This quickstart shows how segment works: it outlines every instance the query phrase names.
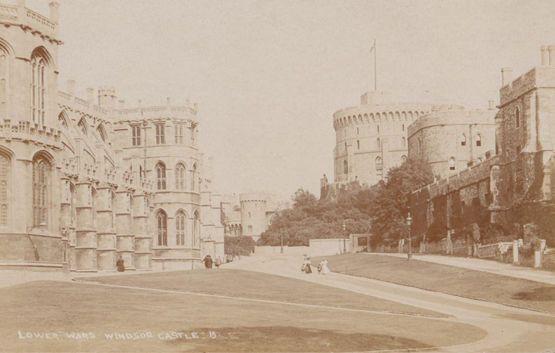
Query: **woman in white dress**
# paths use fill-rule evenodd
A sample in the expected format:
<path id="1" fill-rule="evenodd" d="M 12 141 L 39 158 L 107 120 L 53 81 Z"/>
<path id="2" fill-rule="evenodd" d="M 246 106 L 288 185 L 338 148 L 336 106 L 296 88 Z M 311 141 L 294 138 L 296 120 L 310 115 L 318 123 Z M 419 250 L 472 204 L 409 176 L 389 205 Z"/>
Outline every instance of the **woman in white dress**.
<path id="1" fill-rule="evenodd" d="M 326 274 L 331 272 L 328 266 L 328 262 L 325 258 L 321 263 L 321 272 L 322 274 Z"/>

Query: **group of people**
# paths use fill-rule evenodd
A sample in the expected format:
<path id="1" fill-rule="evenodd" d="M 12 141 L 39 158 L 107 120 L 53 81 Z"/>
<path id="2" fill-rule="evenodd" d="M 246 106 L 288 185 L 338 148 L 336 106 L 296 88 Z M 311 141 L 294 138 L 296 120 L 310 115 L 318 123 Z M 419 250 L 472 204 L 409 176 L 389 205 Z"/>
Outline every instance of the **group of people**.
<path id="1" fill-rule="evenodd" d="M 328 266 L 328 262 L 326 259 L 322 259 L 317 266 L 317 270 L 319 274 L 326 274 L 330 272 L 330 270 Z M 301 271 L 307 273 L 307 274 L 312 273 L 312 266 L 311 261 L 309 256 L 305 255 L 304 258 L 303 265 L 302 263 Z"/>
<path id="2" fill-rule="evenodd" d="M 205 266 L 206 269 L 212 269 L 213 265 L 215 265 L 217 269 L 218 268 L 222 265 L 222 261 L 219 255 L 214 262 L 210 254 L 209 254 L 204 257 L 203 262 Z"/>

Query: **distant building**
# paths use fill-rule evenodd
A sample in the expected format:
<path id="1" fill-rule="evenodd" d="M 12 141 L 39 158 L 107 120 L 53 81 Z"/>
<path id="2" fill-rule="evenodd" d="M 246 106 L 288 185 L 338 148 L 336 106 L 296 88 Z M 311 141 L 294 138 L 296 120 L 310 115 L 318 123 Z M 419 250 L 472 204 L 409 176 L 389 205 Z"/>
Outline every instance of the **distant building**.
<path id="1" fill-rule="evenodd" d="M 334 174 L 333 187 L 337 188 L 355 181 L 361 184 L 374 185 L 385 178 L 389 169 L 400 165 L 408 156 L 408 126 L 421 116 L 429 113 L 432 108 L 431 104 L 406 103 L 398 101 L 381 91 L 373 91 L 363 95 L 359 106 L 347 108 L 337 111 L 333 116 L 333 124 L 336 135 L 336 145 L 334 151 Z"/>
<path id="2" fill-rule="evenodd" d="M 455 174 L 473 164 L 481 162 L 485 158 L 486 152 L 493 154 L 495 149 L 495 117 L 496 111 L 493 106 L 488 110 L 467 110 L 459 106 L 443 107 L 439 109 L 435 109 L 429 113 L 419 117 L 415 122 L 408 127 L 408 154 L 410 159 L 426 161 L 430 166 L 436 178 L 444 178 Z"/>
<path id="3" fill-rule="evenodd" d="M 555 45 L 541 48 L 541 64 L 515 79 L 511 77 L 512 70 L 506 68 L 502 69 L 502 85 L 500 89 L 500 104 L 495 119 L 496 142 L 494 149 L 496 153 L 448 178 L 443 178 L 411 194 L 411 212 L 413 216 L 413 234 L 422 235 L 434 232 L 446 235 L 447 231 L 459 229 L 471 223 L 476 223 L 486 219 L 493 223 L 511 227 L 516 220 L 510 215 L 512 210 L 522 204 L 540 204 L 551 210 L 539 217 L 552 217 L 555 209 L 555 159 L 554 155 L 555 123 Z"/>
<path id="4" fill-rule="evenodd" d="M 268 229 L 273 217 L 279 209 L 285 208 L 285 205 L 278 202 L 274 196 L 266 193 L 245 193 L 237 195 L 227 195 L 223 197 L 222 209 L 224 213 L 225 235 L 230 236 L 251 236 L 255 241 L 259 239 L 262 233 Z"/>

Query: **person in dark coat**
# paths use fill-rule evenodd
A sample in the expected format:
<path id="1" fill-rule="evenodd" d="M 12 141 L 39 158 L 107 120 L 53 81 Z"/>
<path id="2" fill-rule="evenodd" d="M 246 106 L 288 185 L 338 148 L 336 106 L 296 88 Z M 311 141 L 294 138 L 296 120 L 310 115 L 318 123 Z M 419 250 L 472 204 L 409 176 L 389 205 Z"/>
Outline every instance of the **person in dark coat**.
<path id="1" fill-rule="evenodd" d="M 120 255 L 116 263 L 118 273 L 119 272 L 124 272 L 125 270 L 124 261 L 121 255 Z"/>
<path id="2" fill-rule="evenodd" d="M 210 255 L 206 255 L 204 259 L 203 260 L 206 269 L 211 269 L 212 267 L 213 261 Z"/>

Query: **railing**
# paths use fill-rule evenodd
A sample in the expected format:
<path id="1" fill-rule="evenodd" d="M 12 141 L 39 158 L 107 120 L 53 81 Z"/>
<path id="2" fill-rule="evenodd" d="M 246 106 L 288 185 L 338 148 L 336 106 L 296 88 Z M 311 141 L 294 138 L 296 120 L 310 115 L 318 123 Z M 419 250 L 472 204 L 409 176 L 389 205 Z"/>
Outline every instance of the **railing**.
<path id="1" fill-rule="evenodd" d="M 57 24 L 51 21 L 48 17 L 44 16 L 39 13 L 27 8 L 16 6 L 18 5 L 0 4 L 0 19 L 6 19 L 22 25 L 34 28 L 48 35 L 54 34 L 56 30 Z"/>
<path id="2" fill-rule="evenodd" d="M 27 18 L 50 29 L 51 31 L 55 31 L 56 27 L 57 26 L 46 17 L 32 10 L 26 8 L 26 12 Z"/>
<path id="3" fill-rule="evenodd" d="M 60 142 L 60 131 L 53 128 L 42 127 L 37 124 L 32 124 L 29 122 L 18 122 L 18 124 L 12 124 L 10 119 L 4 119 L 4 122 L 0 124 L 0 137 L 7 139 L 33 140 L 48 145 L 58 145 Z"/>

